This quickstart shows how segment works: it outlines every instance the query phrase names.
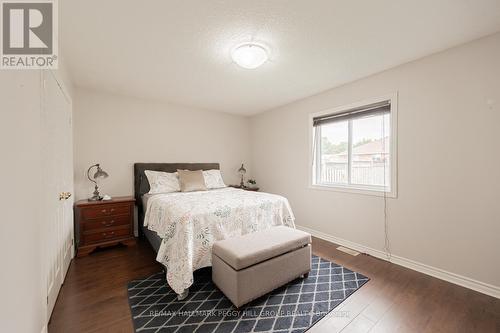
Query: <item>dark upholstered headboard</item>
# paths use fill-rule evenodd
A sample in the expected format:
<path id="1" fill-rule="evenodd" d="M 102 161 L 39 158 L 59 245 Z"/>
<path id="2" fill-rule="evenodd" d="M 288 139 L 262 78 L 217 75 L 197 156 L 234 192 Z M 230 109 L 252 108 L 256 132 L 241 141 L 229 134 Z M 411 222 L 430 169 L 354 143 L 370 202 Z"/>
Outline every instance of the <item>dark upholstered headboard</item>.
<path id="1" fill-rule="evenodd" d="M 143 209 L 142 204 L 142 195 L 149 192 L 150 186 L 144 171 L 147 170 L 169 172 L 175 172 L 179 169 L 184 170 L 201 170 L 220 169 L 219 163 L 134 163 L 134 192 L 137 205 L 139 209 L 139 214 L 141 214 Z"/>

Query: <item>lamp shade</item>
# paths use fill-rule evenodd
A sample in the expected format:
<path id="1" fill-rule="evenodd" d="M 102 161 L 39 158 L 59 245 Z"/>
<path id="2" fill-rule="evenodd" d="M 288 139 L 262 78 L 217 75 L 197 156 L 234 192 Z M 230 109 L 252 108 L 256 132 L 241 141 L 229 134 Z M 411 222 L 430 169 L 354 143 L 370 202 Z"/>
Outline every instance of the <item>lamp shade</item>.
<path id="1" fill-rule="evenodd" d="M 108 173 L 101 169 L 100 166 L 97 166 L 97 170 L 93 177 L 94 177 L 94 179 L 102 178 L 106 178 L 108 177 Z"/>

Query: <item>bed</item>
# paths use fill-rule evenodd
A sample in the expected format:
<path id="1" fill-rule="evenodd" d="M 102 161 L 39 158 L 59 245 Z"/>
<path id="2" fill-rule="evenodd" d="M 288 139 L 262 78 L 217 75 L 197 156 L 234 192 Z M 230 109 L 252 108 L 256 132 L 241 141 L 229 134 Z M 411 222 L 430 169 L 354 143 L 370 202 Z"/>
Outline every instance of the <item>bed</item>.
<path id="1" fill-rule="evenodd" d="M 185 295 L 193 282 L 193 272 L 198 269 L 211 266 L 211 248 L 215 241 L 229 238 L 265 229 L 277 225 L 285 225 L 294 228 L 294 217 L 286 198 L 274 194 L 246 191 L 230 187 L 205 191 L 183 193 L 183 192 L 149 195 L 149 184 L 144 172 L 146 170 L 174 172 L 178 169 L 193 170 L 202 170 L 219 169 L 219 163 L 135 163 L 134 168 L 135 197 L 138 208 L 140 234 L 145 236 L 157 253 L 156 260 L 166 268 L 166 279 L 172 289 L 179 295 Z"/>

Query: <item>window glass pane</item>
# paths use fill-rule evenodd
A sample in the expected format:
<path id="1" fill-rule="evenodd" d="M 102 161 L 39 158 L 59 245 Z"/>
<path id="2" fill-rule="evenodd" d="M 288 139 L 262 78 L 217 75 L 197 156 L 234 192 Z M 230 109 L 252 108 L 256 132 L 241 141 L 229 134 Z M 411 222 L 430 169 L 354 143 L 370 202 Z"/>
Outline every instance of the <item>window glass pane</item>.
<path id="1" fill-rule="evenodd" d="M 318 183 L 335 183 L 348 184 L 348 122 L 345 121 L 333 123 L 327 124 L 321 126 L 320 159 L 319 163 L 320 163 L 318 178 Z"/>
<path id="2" fill-rule="evenodd" d="M 352 150 L 351 173 L 351 183 L 361 185 L 370 185 L 390 187 L 390 114 L 385 114 L 366 117 L 352 120 Z"/>

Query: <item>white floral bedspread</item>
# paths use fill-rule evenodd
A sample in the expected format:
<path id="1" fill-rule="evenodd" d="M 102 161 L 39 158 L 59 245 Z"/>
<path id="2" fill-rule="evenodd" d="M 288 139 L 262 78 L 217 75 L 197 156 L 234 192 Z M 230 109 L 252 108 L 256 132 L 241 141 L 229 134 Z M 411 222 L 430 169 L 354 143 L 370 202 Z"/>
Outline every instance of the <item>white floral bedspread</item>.
<path id="1" fill-rule="evenodd" d="M 215 190 L 184 193 L 179 192 L 155 195 L 148 199 L 144 223 L 150 230 L 154 231 L 163 239 L 156 260 L 166 266 L 167 270 L 166 279 L 173 290 L 179 295 L 193 284 L 193 271 L 203 267 L 211 266 L 211 251 L 212 245 L 215 241 L 229 238 L 261 230 L 277 225 L 286 225 L 294 228 L 294 217 L 287 199 L 278 195 L 248 191 L 232 188 L 225 188 Z"/>

